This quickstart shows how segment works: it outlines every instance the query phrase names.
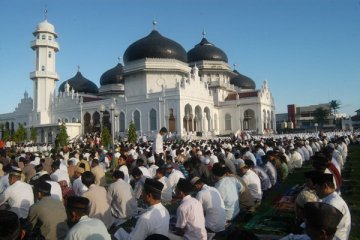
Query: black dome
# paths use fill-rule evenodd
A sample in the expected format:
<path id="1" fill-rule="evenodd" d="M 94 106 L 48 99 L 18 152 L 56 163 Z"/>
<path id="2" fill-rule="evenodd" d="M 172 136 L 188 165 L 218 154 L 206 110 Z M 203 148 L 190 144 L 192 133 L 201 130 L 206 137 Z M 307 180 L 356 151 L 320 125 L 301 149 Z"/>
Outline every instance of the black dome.
<path id="1" fill-rule="evenodd" d="M 239 72 L 235 70 L 232 72 L 236 75 L 234 77 L 230 79 L 230 83 L 234 85 L 243 89 L 256 89 L 256 85 L 254 81 L 250 78 L 239 73 Z"/>
<path id="2" fill-rule="evenodd" d="M 123 65 L 120 63 L 118 63 L 115 67 L 103 73 L 100 79 L 100 84 L 101 86 L 111 84 L 124 84 L 123 69 Z"/>
<path id="3" fill-rule="evenodd" d="M 185 49 L 181 45 L 176 42 L 172 40 L 162 36 L 157 30 L 153 30 L 149 35 L 135 42 L 128 47 L 125 52 L 123 58 L 125 64 L 132 61 L 145 58 L 160 58 L 175 59 L 179 60 L 183 62 L 187 62 L 187 57 Z"/>
<path id="4" fill-rule="evenodd" d="M 82 75 L 79 70 L 76 75 L 72 78 L 69 79 L 61 84 L 59 88 L 59 92 L 64 92 L 65 90 L 65 85 L 67 82 L 70 86 L 72 90 L 73 89 L 76 91 L 74 92 L 85 93 L 97 94 L 98 92 L 98 87 L 94 83 L 82 76 Z"/>
<path id="5" fill-rule="evenodd" d="M 227 55 L 220 49 L 216 47 L 205 38 L 203 38 L 199 44 L 198 44 L 187 53 L 188 61 L 189 63 L 199 61 L 205 60 L 216 61 L 222 61 L 227 63 L 228 61 Z"/>

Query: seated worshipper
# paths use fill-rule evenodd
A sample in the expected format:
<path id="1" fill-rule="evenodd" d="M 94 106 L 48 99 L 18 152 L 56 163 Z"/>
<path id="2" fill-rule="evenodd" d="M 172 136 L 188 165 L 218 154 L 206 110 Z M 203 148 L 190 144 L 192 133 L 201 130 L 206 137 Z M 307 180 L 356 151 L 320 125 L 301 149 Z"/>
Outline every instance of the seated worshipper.
<path id="1" fill-rule="evenodd" d="M 89 199 L 89 217 L 96 218 L 102 220 L 108 229 L 113 223 L 113 218 L 111 214 L 110 203 L 110 199 L 108 199 L 106 189 L 103 187 L 95 185 L 95 176 L 89 171 L 83 173 L 82 177 L 82 181 L 84 185 L 89 189 L 81 195 Z"/>
<path id="2" fill-rule="evenodd" d="M 268 190 L 272 187 L 270 179 L 268 175 L 264 170 L 263 168 L 259 166 L 255 166 L 249 165 L 250 168 L 259 176 L 261 184 L 261 188 L 264 195 L 264 192 Z M 250 165 L 250 162 L 249 163 Z"/>
<path id="3" fill-rule="evenodd" d="M 137 166 L 141 171 L 146 178 L 152 178 L 151 174 L 148 169 L 148 168 L 143 165 L 145 164 L 143 159 L 139 158 L 136 161 Z"/>
<path id="4" fill-rule="evenodd" d="M 29 183 L 31 178 L 34 176 L 35 176 L 36 172 L 34 165 L 30 163 L 30 159 L 24 159 L 24 167 L 22 168 L 22 172 L 25 177 L 25 182 L 28 183 Z"/>
<path id="5" fill-rule="evenodd" d="M 148 169 L 150 173 L 152 179 L 153 178 L 154 178 L 156 174 L 156 170 L 159 168 L 155 163 L 155 159 L 153 155 L 151 155 L 147 160 L 149 168 Z"/>
<path id="6" fill-rule="evenodd" d="M 315 171 L 309 171 L 304 173 L 304 175 L 307 180 L 306 186 L 302 189 L 302 190 L 297 196 L 295 200 L 295 215 L 297 222 L 301 223 L 304 222 L 304 218 L 303 213 L 304 205 L 308 202 L 319 202 L 319 198 L 316 194 L 312 180 L 313 176 L 314 176 L 318 173 Z"/>
<path id="7" fill-rule="evenodd" d="M 106 227 L 102 221 L 98 219 L 94 218 L 90 218 L 88 215 L 89 199 L 84 197 L 74 196 L 69 196 L 68 201 L 66 208 L 68 223 L 71 227 L 65 239 L 66 240 L 85 240 L 89 239 L 94 240 L 111 240 L 111 237 L 108 232 Z"/>
<path id="8" fill-rule="evenodd" d="M 226 221 L 230 221 L 236 217 L 240 213 L 239 194 L 241 190 L 241 184 L 233 177 L 226 176 L 226 172 L 225 167 L 219 163 L 215 163 L 212 170 L 216 180 L 215 187 L 219 192 L 221 196 L 224 201 L 226 216 Z"/>
<path id="9" fill-rule="evenodd" d="M 266 155 L 265 154 L 262 158 L 262 161 L 263 165 L 261 165 L 262 168 L 269 177 L 272 187 L 276 187 L 275 186 L 277 182 L 277 173 L 276 169 L 273 164 L 269 161 Z"/>
<path id="10" fill-rule="evenodd" d="M 178 182 L 180 178 L 185 179 L 185 178 L 182 172 L 173 168 L 172 164 L 166 164 L 166 173 L 168 178 L 171 185 L 172 191 L 175 192 L 176 185 Z"/>
<path id="11" fill-rule="evenodd" d="M 67 183 L 70 187 L 71 185 L 69 176 L 67 172 L 61 169 L 60 168 L 61 161 L 57 160 L 53 162 L 51 166 L 52 168 L 52 172 L 50 176 L 51 180 L 58 182 L 63 180 L 67 181 Z"/>
<path id="12" fill-rule="evenodd" d="M 99 165 L 99 163 L 98 159 L 93 159 L 91 163 L 91 172 L 94 174 L 95 178 L 95 184 L 98 186 L 105 186 L 106 184 L 105 171 L 104 173 L 103 167 Z"/>
<path id="13" fill-rule="evenodd" d="M 20 168 L 13 167 L 9 174 L 9 187 L 5 190 L 3 194 L 0 195 L 0 206 L 7 202 L 10 208 L 9 210 L 17 214 L 17 215 L 21 221 L 26 219 L 28 216 L 30 206 L 34 204 L 34 196 L 33 191 L 31 185 L 21 181 L 21 173 L 22 173 Z"/>
<path id="14" fill-rule="evenodd" d="M 202 180 L 198 177 L 194 177 L 190 182 L 194 185 L 196 192 L 197 190 L 196 198 L 202 205 L 204 211 L 205 217 L 205 226 L 207 231 L 211 233 L 217 233 L 225 230 L 226 219 L 225 206 L 220 194 L 216 188 L 204 184 Z"/>
<path id="15" fill-rule="evenodd" d="M 337 170 L 329 160 L 327 154 L 323 152 L 318 152 L 314 154 L 313 159 L 312 165 L 315 170 L 321 173 L 324 173 L 333 174 L 334 178 L 333 179 L 335 188 L 337 192 L 340 192 L 340 187 L 342 183 L 342 179 L 341 176 Z"/>
<path id="16" fill-rule="evenodd" d="M 176 226 L 176 234 L 179 235 L 184 236 L 184 239 L 188 239 L 207 240 L 207 233 L 205 227 L 205 221 L 203 209 L 201 203 L 189 194 L 193 191 L 193 187 L 189 181 L 181 178 L 178 182 L 176 188 L 176 197 L 182 200 L 177 210 L 177 214 L 176 215 L 177 219 Z"/>
<path id="17" fill-rule="evenodd" d="M 82 175 L 85 171 L 85 165 L 82 163 L 80 163 L 75 169 L 74 177 L 75 179 L 73 182 L 72 188 L 76 196 L 80 196 L 89 189 L 82 183 Z"/>
<path id="18" fill-rule="evenodd" d="M 129 171 L 127 166 L 126 163 L 127 158 L 124 154 L 116 153 L 115 152 L 115 156 L 118 160 L 118 169 L 122 172 L 124 173 L 124 181 L 128 183 L 130 183 Z"/>
<path id="19" fill-rule="evenodd" d="M 339 210 L 332 206 L 328 204 L 320 202 L 309 202 L 304 205 L 305 229 L 305 234 L 300 234 L 298 235 L 294 234 L 290 234 L 280 239 L 281 240 L 317 240 L 340 239 L 334 236 L 336 231 L 337 231 L 337 227 L 343 216 Z"/>
<path id="20" fill-rule="evenodd" d="M 260 179 L 256 173 L 252 170 L 250 166 L 253 164 L 252 160 L 245 160 L 245 162 L 240 164 L 239 166 L 241 178 L 243 179 L 249 190 L 253 198 L 255 203 L 255 207 L 260 205 L 261 204 L 262 196 L 261 184 Z"/>
<path id="21" fill-rule="evenodd" d="M 42 235 L 46 240 L 59 239 L 64 239 L 68 231 L 66 212 L 65 208 L 61 201 L 53 199 L 50 194 L 52 186 L 48 183 L 44 181 L 38 181 L 34 187 L 35 196 L 38 201 L 33 205 L 30 208 L 28 219 L 32 232 L 37 236 Z M 33 234 L 30 235 L 33 236 Z"/>
<path id="22" fill-rule="evenodd" d="M 5 210 L 0 210 L 0 239 L 5 240 L 20 240 L 24 239 L 25 235 L 25 231 L 21 229 L 21 225 L 18 216 L 13 212 Z"/>
<path id="23" fill-rule="evenodd" d="M 166 170 L 165 167 L 161 167 L 157 169 L 156 168 L 156 172 L 155 179 L 162 183 L 164 186 L 162 190 L 161 197 L 161 201 L 163 204 L 167 204 L 171 202 L 172 200 L 172 190 L 171 185 L 169 180 L 165 175 Z"/>
<path id="24" fill-rule="evenodd" d="M 349 209 L 346 203 L 339 194 L 335 191 L 335 187 L 333 181 L 333 175 L 325 173 L 318 173 L 314 178 L 313 176 L 313 181 L 317 194 L 321 198 L 321 202 L 329 204 L 333 206 L 339 210 L 343 215 L 343 216 L 339 224 L 338 224 L 334 239 L 341 240 L 348 240 L 351 228 L 351 218 Z"/>
<path id="25" fill-rule="evenodd" d="M 36 182 L 34 183 L 41 181 L 45 181 L 51 185 L 51 197 L 54 199 L 61 201 L 63 201 L 62 190 L 60 184 L 56 182 L 52 181 L 49 174 L 45 174 L 41 176 L 40 176 Z M 65 181 L 64 179 L 63 181 Z"/>
<path id="26" fill-rule="evenodd" d="M 137 202 L 132 188 L 130 184 L 124 181 L 124 173 L 119 170 L 115 170 L 112 175 L 113 183 L 109 185 L 107 192 L 108 199 L 111 199 L 110 205 L 112 214 L 115 219 L 114 224 L 116 226 L 121 224 L 125 222 L 133 217 L 137 214 Z"/>
<path id="27" fill-rule="evenodd" d="M 143 196 L 144 202 L 150 205 L 146 212 L 141 215 L 138 219 L 135 228 L 130 232 L 132 233 L 128 233 L 121 227 L 114 235 L 118 240 L 131 240 L 144 239 L 149 236 L 154 234 L 158 234 L 167 237 L 169 232 L 169 226 L 170 216 L 167 209 L 160 202 L 163 185 L 162 183 L 158 181 L 153 179 L 147 178 L 144 185 Z"/>
<path id="28" fill-rule="evenodd" d="M 4 193 L 4 192 L 9 186 L 9 173 L 11 172 L 12 168 L 11 164 L 8 164 L 3 167 L 4 175 L 5 176 L 0 177 L 0 195 Z"/>
<path id="29" fill-rule="evenodd" d="M 134 179 L 135 183 L 134 190 L 135 198 L 139 200 L 141 200 L 142 193 L 143 189 L 143 186 L 147 177 L 143 175 L 142 171 L 137 167 L 136 167 L 132 170 L 131 174 Z"/>

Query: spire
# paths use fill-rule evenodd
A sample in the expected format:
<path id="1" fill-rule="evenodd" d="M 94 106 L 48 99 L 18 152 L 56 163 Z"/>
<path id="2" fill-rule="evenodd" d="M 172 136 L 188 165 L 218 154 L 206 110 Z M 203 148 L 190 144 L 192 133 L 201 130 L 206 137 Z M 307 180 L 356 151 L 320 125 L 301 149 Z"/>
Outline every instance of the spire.
<path id="1" fill-rule="evenodd" d="M 77 72 L 80 72 L 80 65 L 77 65 Z"/>
<path id="2" fill-rule="evenodd" d="M 203 38 L 205 38 L 207 33 L 206 32 L 204 27 L 202 33 Z"/>
<path id="3" fill-rule="evenodd" d="M 120 63 L 121 65 L 122 61 L 122 57 L 118 57 L 117 60 L 118 58 L 118 63 Z"/>
<path id="4" fill-rule="evenodd" d="M 153 26 L 153 30 L 158 30 L 156 29 L 157 27 L 157 21 L 154 19 L 152 22 Z"/>
<path id="5" fill-rule="evenodd" d="M 45 5 L 44 13 L 44 17 L 46 21 L 47 20 L 47 16 L 48 12 L 47 5 Z"/>
<path id="6" fill-rule="evenodd" d="M 233 64 L 234 72 L 236 69 L 237 64 L 235 64 L 235 63 Z"/>

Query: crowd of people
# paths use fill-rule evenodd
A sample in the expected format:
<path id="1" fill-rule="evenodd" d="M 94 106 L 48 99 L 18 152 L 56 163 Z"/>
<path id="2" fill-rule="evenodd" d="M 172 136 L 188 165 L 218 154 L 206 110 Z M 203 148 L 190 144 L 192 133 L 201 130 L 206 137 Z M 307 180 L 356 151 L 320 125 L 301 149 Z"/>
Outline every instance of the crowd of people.
<path id="1" fill-rule="evenodd" d="M 304 228 L 304 234 L 290 234 L 282 239 L 349 239 L 351 220 L 349 209 L 345 201 L 341 198 L 342 170 L 347 159 L 349 143 L 358 143 L 358 132 L 335 132 L 304 134 L 273 135 L 268 137 L 243 135 L 239 138 L 219 138 L 207 140 L 191 140 L 184 141 L 172 138 L 166 141 L 167 129 L 162 127 L 153 142 L 143 141 L 139 143 L 118 142 L 113 149 L 106 150 L 98 136 L 89 135 L 80 141 L 74 142 L 60 148 L 54 148 L 50 145 L 19 144 L 6 142 L 0 150 L 0 239 L 135 239 L 215 239 L 219 236 L 223 239 L 241 239 L 241 232 L 229 231 L 230 227 L 243 219 L 245 215 L 254 213 L 268 194 L 284 182 L 290 174 L 305 165 L 311 165 L 314 170 L 305 173 L 303 189 L 296 198 L 295 217 Z M 130 230 L 124 226 L 135 218 L 137 223 Z M 245 233 L 254 237 L 251 233 Z"/>

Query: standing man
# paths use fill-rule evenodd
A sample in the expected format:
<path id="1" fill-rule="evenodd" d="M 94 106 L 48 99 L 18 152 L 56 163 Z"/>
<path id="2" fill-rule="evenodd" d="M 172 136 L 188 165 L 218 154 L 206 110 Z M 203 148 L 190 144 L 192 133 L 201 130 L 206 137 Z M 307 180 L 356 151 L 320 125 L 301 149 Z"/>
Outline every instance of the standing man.
<path id="1" fill-rule="evenodd" d="M 160 158 L 161 160 L 162 155 L 164 154 L 163 149 L 163 138 L 167 133 L 168 132 L 167 128 L 163 127 L 162 127 L 159 132 L 156 136 L 156 138 L 153 146 L 153 150 L 156 163 Z"/>
<path id="2" fill-rule="evenodd" d="M 169 232 L 169 226 L 170 216 L 167 209 L 160 202 L 163 185 L 162 183 L 158 181 L 153 179 L 147 178 L 144 185 L 143 198 L 144 202 L 150 206 L 145 213 L 142 214 L 137 221 L 135 227 L 130 234 L 121 228 L 115 233 L 115 237 L 120 240 L 130 240 L 145 239 L 149 236 L 154 234 L 161 235 L 167 237 Z"/>
<path id="3" fill-rule="evenodd" d="M 31 206 L 28 219 L 30 223 L 31 229 L 36 231 L 39 227 L 42 236 L 47 240 L 58 239 L 63 240 L 68 232 L 68 227 L 66 221 L 67 218 L 65 208 L 62 202 L 51 197 L 51 185 L 45 181 L 40 181 L 34 185 L 35 196 L 38 202 Z M 51 211 L 51 214 L 48 212 Z"/>

